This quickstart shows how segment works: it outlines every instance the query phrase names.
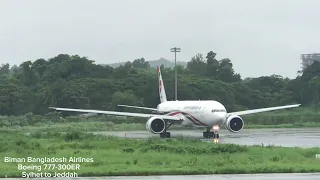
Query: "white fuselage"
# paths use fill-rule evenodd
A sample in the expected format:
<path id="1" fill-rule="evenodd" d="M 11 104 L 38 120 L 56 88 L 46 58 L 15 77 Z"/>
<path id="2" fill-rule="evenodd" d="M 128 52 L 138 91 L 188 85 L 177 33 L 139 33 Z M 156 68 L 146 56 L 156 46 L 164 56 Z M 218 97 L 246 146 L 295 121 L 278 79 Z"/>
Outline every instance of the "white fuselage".
<path id="1" fill-rule="evenodd" d="M 199 101 L 167 101 L 162 103 L 158 105 L 157 109 L 158 113 L 167 113 L 168 115 L 181 117 L 183 120 L 181 124 L 183 126 L 205 126 L 207 127 L 217 125 L 221 126 L 225 121 L 227 117 L 227 112 L 225 107 L 220 103 L 216 101 L 209 100 L 205 101 Z"/>

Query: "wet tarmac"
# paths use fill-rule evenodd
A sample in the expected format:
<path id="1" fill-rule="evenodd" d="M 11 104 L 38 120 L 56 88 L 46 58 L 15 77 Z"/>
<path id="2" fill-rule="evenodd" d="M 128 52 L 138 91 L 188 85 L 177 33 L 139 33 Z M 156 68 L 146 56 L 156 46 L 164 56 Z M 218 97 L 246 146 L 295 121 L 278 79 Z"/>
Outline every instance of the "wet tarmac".
<path id="1" fill-rule="evenodd" d="M 316 180 L 320 179 L 320 173 L 292 173 L 284 174 L 281 173 L 277 174 L 254 174 L 220 175 L 203 175 L 173 176 L 129 176 L 107 177 L 94 177 L 72 178 L 56 178 L 54 179 L 61 180 L 59 179 L 70 180 L 76 179 L 79 180 L 113 180 L 213 180 L 211 179 L 218 180 L 257 180 L 255 179 L 264 180 Z M 47 178 L 34 178 L 34 180 L 45 180 L 49 178 Z M 22 179 L 23 178 L 6 178 L 12 180 Z"/>
<path id="2" fill-rule="evenodd" d="M 233 133 L 226 130 L 219 131 L 220 137 L 219 143 L 228 143 L 244 145 L 271 145 L 287 147 L 305 147 L 303 148 L 312 147 L 320 147 L 320 128 L 293 128 L 287 129 L 277 128 L 271 129 L 245 129 L 238 133 Z M 122 137 L 144 139 L 142 138 L 155 137 L 159 137 L 159 135 L 153 134 L 146 131 L 110 131 L 106 132 L 94 132 L 98 134 L 112 135 Z M 171 137 L 173 138 L 178 136 L 182 136 L 192 138 L 198 138 L 204 141 L 212 141 L 207 139 L 203 139 L 202 134 L 202 130 L 171 130 Z"/>

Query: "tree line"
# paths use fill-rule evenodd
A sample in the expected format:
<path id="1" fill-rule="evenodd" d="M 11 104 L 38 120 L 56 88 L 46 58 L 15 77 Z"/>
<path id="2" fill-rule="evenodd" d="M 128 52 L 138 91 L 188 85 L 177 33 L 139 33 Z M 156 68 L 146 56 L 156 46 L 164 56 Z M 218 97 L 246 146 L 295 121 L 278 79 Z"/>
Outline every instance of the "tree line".
<path id="1" fill-rule="evenodd" d="M 34 61 L 26 61 L 18 65 L 3 64 L 0 68 L 0 115 L 22 115 L 30 112 L 41 115 L 46 114 L 50 112 L 49 106 L 106 110 L 118 110 L 117 104 L 124 104 L 151 107 L 156 107 L 159 103 L 157 72 L 155 68 L 150 67 L 149 63 L 143 58 L 137 59 L 132 62 L 127 62 L 122 66 L 115 68 L 105 65 L 99 65 L 87 57 L 82 57 L 78 55 L 59 54 L 55 57 L 47 59 L 38 59 Z M 188 62 L 187 67 L 178 66 L 178 100 L 216 100 L 222 102 L 229 111 L 275 106 L 296 103 L 300 103 L 305 106 L 312 106 L 318 108 L 320 83 L 320 65 L 317 61 L 307 68 L 294 79 L 284 78 L 278 75 L 274 75 L 242 79 L 240 74 L 236 73 L 231 60 L 227 58 L 217 60 L 215 52 L 211 51 L 205 55 L 197 54 Z M 174 69 L 162 66 L 162 73 L 168 100 L 174 100 Z"/>

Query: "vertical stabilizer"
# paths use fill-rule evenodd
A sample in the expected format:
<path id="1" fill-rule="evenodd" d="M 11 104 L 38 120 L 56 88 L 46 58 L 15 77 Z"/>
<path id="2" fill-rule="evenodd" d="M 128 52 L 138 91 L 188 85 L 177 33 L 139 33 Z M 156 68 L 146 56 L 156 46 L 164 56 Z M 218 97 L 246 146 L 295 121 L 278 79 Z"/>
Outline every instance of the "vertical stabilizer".
<path id="1" fill-rule="evenodd" d="M 166 93 L 165 91 L 164 84 L 162 78 L 160 67 L 158 65 L 157 69 L 158 73 L 159 89 L 160 102 L 162 103 L 167 101 Z"/>

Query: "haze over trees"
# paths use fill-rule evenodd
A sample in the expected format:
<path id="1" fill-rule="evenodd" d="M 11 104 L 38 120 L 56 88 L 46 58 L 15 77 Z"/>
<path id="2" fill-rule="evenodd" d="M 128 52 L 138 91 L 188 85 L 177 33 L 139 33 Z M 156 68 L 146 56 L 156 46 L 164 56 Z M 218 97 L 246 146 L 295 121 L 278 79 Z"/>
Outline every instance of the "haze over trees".
<path id="1" fill-rule="evenodd" d="M 17 66 L 6 64 L 0 65 L 0 115 L 21 115 L 31 112 L 35 114 L 45 114 L 51 111 L 48 106 L 76 108 L 82 108 L 106 110 L 115 110 L 118 104 L 124 104 L 151 107 L 155 107 L 159 104 L 157 72 L 155 68 L 150 67 L 149 63 L 143 58 L 137 59 L 132 62 L 128 62 L 119 67 L 115 68 L 95 64 L 93 60 L 77 55 L 60 54 L 47 60 L 39 59 L 32 61 L 26 61 Z M 229 111 L 243 110 L 249 108 L 258 108 L 296 103 L 300 103 L 305 106 L 313 106 L 317 108 L 319 103 L 320 77 L 320 63 L 316 62 L 310 66 L 294 79 L 284 78 L 278 75 L 274 75 L 242 79 L 240 74 L 236 73 L 231 60 L 227 58 L 223 59 L 215 59 L 215 52 L 211 51 L 206 54 L 197 54 L 189 61 L 186 68 L 178 65 L 178 100 L 217 100 L 223 103 Z M 168 100 L 174 99 L 174 69 L 162 67 L 162 72 Z"/>

